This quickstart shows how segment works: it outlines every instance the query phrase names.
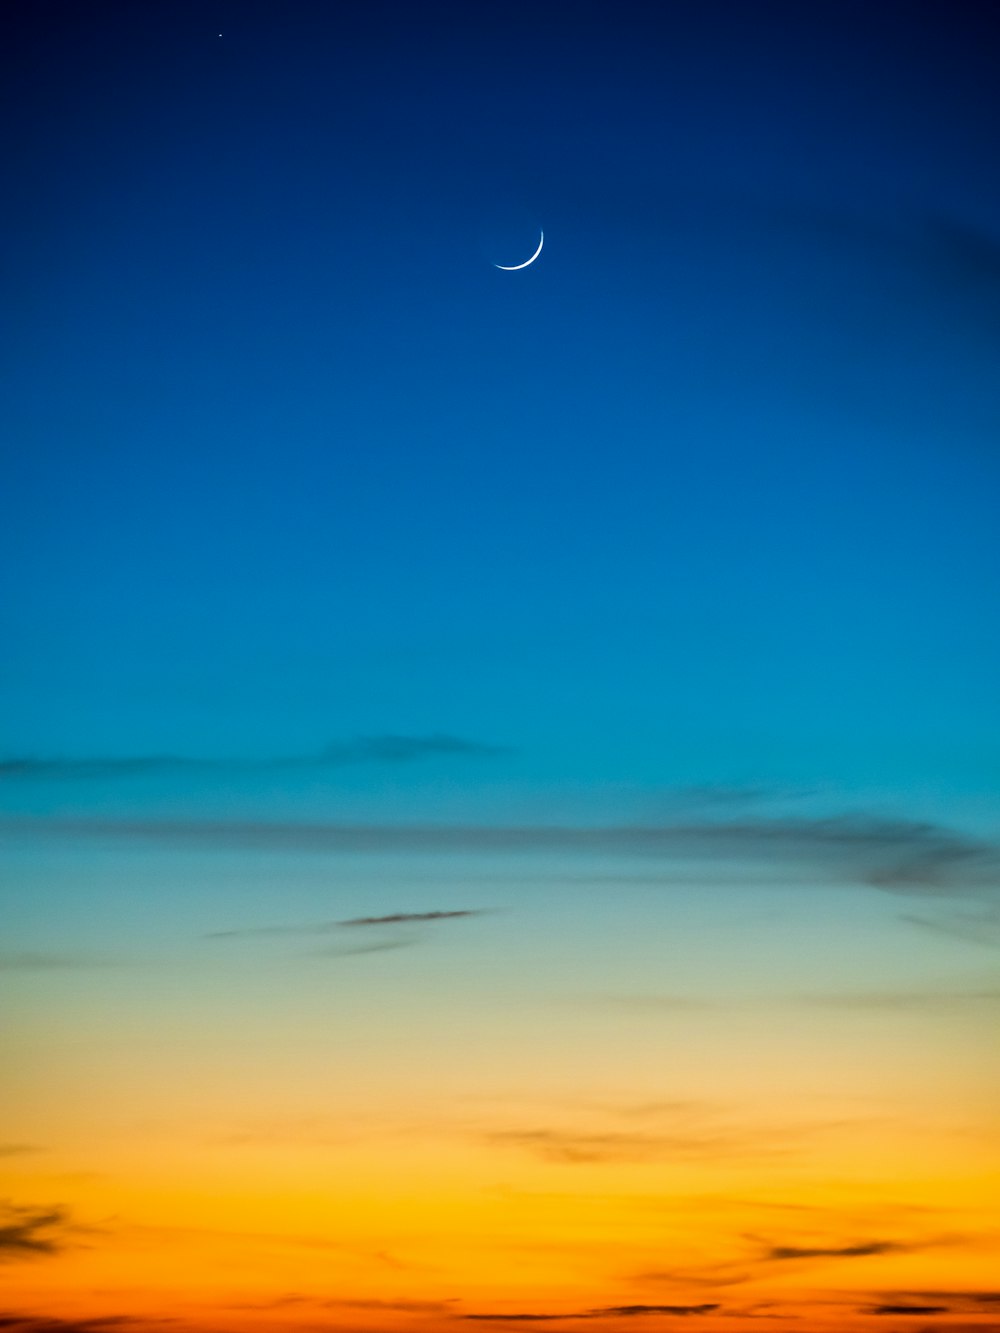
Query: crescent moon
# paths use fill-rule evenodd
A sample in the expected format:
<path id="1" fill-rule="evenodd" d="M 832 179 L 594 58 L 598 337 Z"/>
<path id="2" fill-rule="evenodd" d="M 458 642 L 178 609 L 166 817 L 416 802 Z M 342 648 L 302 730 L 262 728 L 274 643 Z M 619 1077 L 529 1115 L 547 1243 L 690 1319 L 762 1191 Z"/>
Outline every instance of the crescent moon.
<path id="1" fill-rule="evenodd" d="M 540 231 L 540 240 L 537 249 L 529 259 L 520 264 L 512 266 L 506 266 L 495 264 L 494 266 L 504 271 L 516 271 L 525 268 L 534 262 L 538 257 L 542 250 L 544 242 L 544 232 Z"/>

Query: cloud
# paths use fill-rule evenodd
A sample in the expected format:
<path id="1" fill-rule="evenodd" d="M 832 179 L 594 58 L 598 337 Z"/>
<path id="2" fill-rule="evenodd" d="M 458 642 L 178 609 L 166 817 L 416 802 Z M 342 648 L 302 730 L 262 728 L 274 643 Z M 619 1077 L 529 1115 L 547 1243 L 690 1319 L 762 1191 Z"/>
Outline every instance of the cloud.
<path id="1" fill-rule="evenodd" d="M 702 1303 L 694 1305 L 634 1305 L 611 1307 L 589 1311 L 590 1317 L 629 1317 L 651 1315 L 671 1315 L 682 1316 L 707 1314 L 719 1309 L 718 1303 Z"/>
<path id="2" fill-rule="evenodd" d="M 495 1130 L 485 1135 L 485 1142 L 492 1146 L 521 1149 L 550 1162 L 569 1165 L 651 1161 L 666 1159 L 690 1160 L 784 1151 L 789 1135 L 759 1136 L 743 1136 L 723 1130 L 712 1133 L 700 1131 L 664 1133 L 651 1133 L 624 1131 L 584 1132 L 547 1128 Z"/>
<path id="3" fill-rule="evenodd" d="M 421 1314 L 433 1314 L 450 1313 L 455 1301 L 356 1299 L 330 1299 L 317 1302 L 324 1308 L 339 1308 Z"/>
<path id="4" fill-rule="evenodd" d="M 953 217 L 938 214 L 926 216 L 923 226 L 923 237 L 928 255 L 935 263 L 940 277 L 947 281 L 953 293 L 979 308 L 984 316 L 988 316 L 995 332 L 1000 330 L 996 309 L 997 299 L 1000 294 L 1000 239 L 974 226 Z"/>
<path id="5" fill-rule="evenodd" d="M 426 736 L 384 735 L 362 736 L 331 744 L 315 755 L 281 756 L 262 759 L 213 759 L 161 754 L 133 756 L 61 759 L 13 758 L 0 761 L 0 780 L 45 779 L 70 780 L 101 780 L 157 774 L 256 771 L 279 769 L 319 769 L 371 762 L 397 764 L 437 755 L 483 757 L 504 755 L 511 752 L 505 748 L 441 733 Z"/>
<path id="6" fill-rule="evenodd" d="M 381 1311 L 412 1314 L 437 1314 L 450 1313 L 455 1303 L 454 1299 L 446 1301 L 416 1300 L 354 1299 L 323 1298 L 295 1292 L 268 1299 L 230 1304 L 225 1308 L 235 1310 L 273 1310 L 293 1306 L 308 1306 L 321 1309 L 347 1309 Z"/>
<path id="7" fill-rule="evenodd" d="M 950 939 L 961 941 L 992 949 L 1000 948 L 1000 912 L 994 908 L 977 912 L 955 911 L 933 918 L 915 914 L 900 914 L 899 920 Z"/>
<path id="8" fill-rule="evenodd" d="M 19 1143 L 0 1143 L 0 1157 L 9 1157 L 35 1153 L 43 1151 L 38 1145 Z"/>
<path id="9" fill-rule="evenodd" d="M 502 1314 L 494 1313 L 469 1313 L 462 1316 L 464 1319 L 478 1321 L 529 1322 L 579 1318 L 580 1314 L 525 1313 Z"/>
<path id="10" fill-rule="evenodd" d="M 337 924 L 346 927 L 371 926 L 380 926 L 405 923 L 420 923 L 470 917 L 483 914 L 482 910 L 472 909 L 440 910 L 412 913 L 397 913 L 381 916 L 355 918 L 342 921 Z"/>
<path id="11" fill-rule="evenodd" d="M 9 1260 L 40 1255 L 52 1255 L 64 1248 L 63 1234 L 67 1224 L 67 1213 L 60 1207 L 40 1208 L 29 1206 L 20 1206 L 7 1202 L 0 1205 L 0 1260 Z"/>
<path id="12" fill-rule="evenodd" d="M 422 912 L 400 912 L 379 916 L 363 917 L 294 925 L 282 925 L 242 928 L 208 932 L 204 938 L 211 939 L 235 939 L 261 937 L 310 936 L 333 934 L 343 928 L 366 927 L 381 927 L 399 925 L 434 923 L 439 921 L 474 917 L 486 914 L 480 909 L 461 909 L 457 910 L 437 910 Z M 368 950 L 349 950 L 355 952 Z M 376 948 L 389 946 L 371 946 Z"/>
<path id="13" fill-rule="evenodd" d="M 873 1240 L 854 1243 L 841 1246 L 827 1246 L 805 1247 L 777 1245 L 769 1247 L 761 1257 L 769 1261 L 777 1261 L 804 1260 L 818 1258 L 856 1258 L 909 1252 L 913 1247 L 894 1242 Z"/>
<path id="14" fill-rule="evenodd" d="M 526 1312 L 509 1314 L 493 1313 L 471 1313 L 461 1316 L 468 1320 L 506 1322 L 535 1322 L 580 1319 L 624 1318 L 654 1316 L 673 1316 L 678 1317 L 704 1315 L 717 1311 L 720 1307 L 715 1303 L 703 1303 L 694 1305 L 632 1305 L 604 1307 L 565 1313 L 542 1313 Z"/>
<path id="15" fill-rule="evenodd" d="M 216 940 L 221 940 L 266 937 L 292 937 L 326 935 L 339 929 L 343 923 L 336 921 L 327 921 L 297 925 L 280 925 L 229 929 L 207 932 L 202 938 Z"/>
<path id="16" fill-rule="evenodd" d="M 1000 1291 L 931 1290 L 921 1291 L 882 1293 L 883 1299 L 878 1305 L 869 1308 L 869 1312 L 877 1314 L 904 1313 L 962 1313 L 994 1313 L 1000 1302 Z"/>
<path id="17" fill-rule="evenodd" d="M 176 1321 L 170 1316 L 142 1317 L 123 1315 L 110 1315 L 87 1318 L 66 1319 L 55 1316 L 41 1316 L 8 1311 L 0 1311 L 0 1329 L 15 1333 L 97 1333 L 101 1330 L 123 1326 L 138 1328 L 151 1325 L 156 1326 Z"/>
<path id="18" fill-rule="evenodd" d="M 322 949 L 311 951 L 308 956 L 315 958 L 334 958 L 359 956 L 397 950 L 413 946 L 414 941 L 407 939 L 398 939 L 375 942 L 351 947 Z"/>
<path id="19" fill-rule="evenodd" d="M 862 1313 L 868 1313 L 876 1315 L 933 1315 L 949 1313 L 951 1307 L 940 1305 L 919 1305 L 883 1304 L 858 1311 Z"/>
<path id="20" fill-rule="evenodd" d="M 542 1128 L 538 1129 L 494 1131 L 486 1136 L 488 1143 L 495 1146 L 521 1148 L 551 1162 L 570 1164 L 632 1161 L 645 1161 L 665 1155 L 666 1141 L 659 1136 L 624 1132 L 589 1133 L 575 1133 Z"/>
<path id="21" fill-rule="evenodd" d="M 821 819 L 793 818 L 613 826 L 358 825 L 211 821 L 170 821 L 78 819 L 7 819 L 2 826 L 7 832 L 158 841 L 173 844 L 324 853 L 497 854 L 563 854 L 601 858 L 618 856 L 664 862 L 683 860 L 691 880 L 690 863 L 724 864 L 742 867 L 754 863 L 793 871 L 800 883 L 861 882 L 891 893 L 929 897 L 984 897 L 1000 887 L 1000 846 L 934 824 L 851 815 Z"/>

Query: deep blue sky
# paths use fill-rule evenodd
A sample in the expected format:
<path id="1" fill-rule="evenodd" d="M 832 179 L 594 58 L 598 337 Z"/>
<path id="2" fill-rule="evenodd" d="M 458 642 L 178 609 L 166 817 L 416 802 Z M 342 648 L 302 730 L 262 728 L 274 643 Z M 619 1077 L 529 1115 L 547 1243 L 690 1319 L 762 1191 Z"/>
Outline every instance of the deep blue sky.
<path id="1" fill-rule="evenodd" d="M 1000 733 L 997 502 L 1000 477 L 1000 95 L 996 90 L 997 17 L 981 4 L 353 5 L 286 3 L 38 4 L 8 6 L 2 96 L 8 143 L 3 162 L 3 592 L 2 755 L 68 759 L 175 754 L 210 758 L 303 755 L 353 735 L 446 733 L 515 749 L 487 771 L 511 789 L 653 787 L 704 781 L 830 782 L 858 790 L 984 792 L 994 789 Z M 498 272 L 530 255 L 544 226 L 546 249 L 530 270 Z"/>

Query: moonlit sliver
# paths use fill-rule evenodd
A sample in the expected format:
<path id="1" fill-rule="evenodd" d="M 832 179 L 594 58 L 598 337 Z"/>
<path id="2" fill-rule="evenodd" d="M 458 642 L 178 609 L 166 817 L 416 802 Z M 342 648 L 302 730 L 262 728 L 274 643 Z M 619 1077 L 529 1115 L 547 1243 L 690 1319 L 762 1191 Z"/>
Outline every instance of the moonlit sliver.
<path id="1" fill-rule="evenodd" d="M 541 252 L 544 241 L 544 232 L 540 231 L 540 240 L 537 249 L 529 259 L 520 264 L 512 266 L 506 266 L 495 264 L 494 266 L 504 271 L 515 271 L 527 267 L 537 259 Z"/>

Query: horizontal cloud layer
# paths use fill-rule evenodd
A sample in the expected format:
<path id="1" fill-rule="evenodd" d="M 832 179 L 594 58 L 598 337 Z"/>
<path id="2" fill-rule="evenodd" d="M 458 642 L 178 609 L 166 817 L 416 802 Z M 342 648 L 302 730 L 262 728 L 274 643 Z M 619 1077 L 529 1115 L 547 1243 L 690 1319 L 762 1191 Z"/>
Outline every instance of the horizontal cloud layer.
<path id="1" fill-rule="evenodd" d="M 264 771 L 274 769 L 317 769 L 368 762 L 403 763 L 434 755 L 490 756 L 508 753 L 505 748 L 441 733 L 424 736 L 412 736 L 389 734 L 357 737 L 332 743 L 316 754 L 275 756 L 260 759 L 200 758 L 161 754 L 111 757 L 106 756 L 56 759 L 12 758 L 0 761 L 0 780 L 35 779 L 107 779 L 165 773 L 193 773 L 219 771 Z"/>
<path id="2" fill-rule="evenodd" d="M 748 819 L 740 821 L 611 826 L 320 824 L 264 822 L 103 819 L 9 819 L 0 826 L 4 832 L 157 841 L 164 844 L 230 847 L 271 851 L 370 854 L 563 854 L 580 856 L 645 858 L 653 861 L 786 867 L 802 882 L 828 882 L 839 879 L 865 883 L 889 892 L 913 895 L 983 897 L 1000 888 L 1000 846 L 934 824 L 902 820 L 885 820 L 854 815 L 819 819 Z"/>

